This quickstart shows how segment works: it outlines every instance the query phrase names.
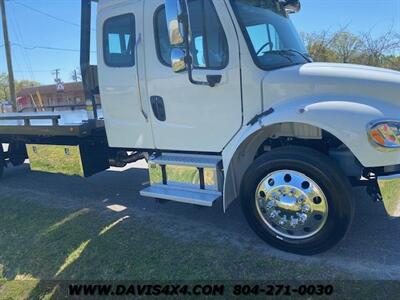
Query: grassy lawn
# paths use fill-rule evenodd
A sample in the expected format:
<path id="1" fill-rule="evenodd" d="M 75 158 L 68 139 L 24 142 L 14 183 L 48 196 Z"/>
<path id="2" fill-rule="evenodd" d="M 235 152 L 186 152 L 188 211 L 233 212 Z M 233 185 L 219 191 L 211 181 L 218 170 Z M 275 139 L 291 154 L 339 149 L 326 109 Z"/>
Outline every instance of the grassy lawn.
<path id="1" fill-rule="evenodd" d="M 43 284 L 44 280 L 127 280 L 132 281 L 155 280 L 159 281 L 178 280 L 267 280 L 317 278 L 332 278 L 332 269 L 312 267 L 264 256 L 249 250 L 240 250 L 213 244 L 206 241 L 198 242 L 186 242 L 166 236 L 149 222 L 139 221 L 134 215 L 110 214 L 89 209 L 74 211 L 39 206 L 33 203 L 15 199 L 0 197 L 0 299 L 19 299 L 32 298 L 49 299 L 57 295 L 57 284 Z M 339 272 L 337 278 L 349 278 L 347 275 Z"/>

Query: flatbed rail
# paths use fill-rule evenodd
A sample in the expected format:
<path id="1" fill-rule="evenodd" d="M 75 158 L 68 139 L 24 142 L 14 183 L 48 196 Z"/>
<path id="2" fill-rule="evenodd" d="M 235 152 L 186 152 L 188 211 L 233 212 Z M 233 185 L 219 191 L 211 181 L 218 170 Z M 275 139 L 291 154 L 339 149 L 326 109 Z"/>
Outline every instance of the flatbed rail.
<path id="1" fill-rule="evenodd" d="M 0 116 L 0 121 L 2 121 L 23 120 L 24 122 L 24 126 L 30 126 L 31 124 L 31 120 L 51 120 L 53 126 L 58 126 L 59 124 L 59 120 L 61 119 L 61 115 L 34 115 L 36 116 L 30 115 L 22 115 L 20 116 Z"/>
<path id="2" fill-rule="evenodd" d="M 51 112 L 66 111 L 85 110 L 87 106 L 86 104 L 80 104 L 74 105 L 76 104 L 72 105 L 54 105 L 38 107 L 26 107 L 22 109 L 19 111 L 20 113 L 35 112 Z M 96 108 L 97 110 L 101 109 L 101 104 L 96 104 Z"/>
<path id="3" fill-rule="evenodd" d="M 63 136 L 70 137 L 85 137 L 91 135 L 94 130 L 99 129 L 104 129 L 104 120 L 88 120 L 82 119 L 82 111 L 80 115 L 77 110 L 76 112 L 65 112 L 58 114 L 41 113 L 21 114 L 21 113 L 0 115 L 0 136 L 9 136 L 13 135 L 24 136 L 34 136 L 59 137 Z M 77 116 L 73 114 L 77 112 Z"/>

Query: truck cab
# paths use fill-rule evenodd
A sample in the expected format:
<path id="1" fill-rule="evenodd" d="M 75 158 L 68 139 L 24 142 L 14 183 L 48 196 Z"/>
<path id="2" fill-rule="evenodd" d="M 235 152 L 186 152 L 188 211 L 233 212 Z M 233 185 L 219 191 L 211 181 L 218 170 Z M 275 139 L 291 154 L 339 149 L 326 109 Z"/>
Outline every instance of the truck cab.
<path id="1" fill-rule="evenodd" d="M 193 84 L 188 78 L 187 71 L 172 72 L 171 50 L 178 51 L 170 43 L 166 14 L 165 1 L 154 1 L 100 1 L 98 9 L 98 23 L 97 40 L 99 77 L 106 127 L 110 146 L 152 149 L 220 153 L 240 130 L 256 115 L 270 108 L 268 103 L 262 103 L 262 80 L 267 71 L 306 63 L 309 59 L 302 43 L 289 18 L 285 17 L 283 10 L 279 11 L 272 0 L 269 5 L 276 11 L 238 1 L 227 4 L 223 1 L 189 1 L 187 8 L 190 24 L 190 35 L 188 46 L 192 62 L 190 68 Z M 219 80 L 212 88 L 206 81 L 211 78 Z"/>
<path id="2" fill-rule="evenodd" d="M 398 98 L 400 91 L 400 72 L 363 66 L 313 62 L 289 16 L 300 11 L 301 5 L 299 0 L 99 0 L 97 7 L 97 31 L 98 91 L 101 95 L 102 115 L 96 122 L 104 122 L 103 150 L 102 169 L 107 155 L 110 163 L 122 165 L 144 157 L 148 160 L 150 185 L 140 192 L 142 196 L 210 207 L 220 202 L 225 212 L 237 198 L 250 226 L 263 240 L 280 249 L 300 254 L 315 254 L 331 248 L 345 236 L 355 212 L 352 186 L 365 185 L 373 198 L 383 202 L 389 215 L 400 218 L 400 108 Z M 88 99 L 94 89 L 89 75 L 88 56 L 90 48 L 90 0 L 82 0 L 82 69 Z"/>

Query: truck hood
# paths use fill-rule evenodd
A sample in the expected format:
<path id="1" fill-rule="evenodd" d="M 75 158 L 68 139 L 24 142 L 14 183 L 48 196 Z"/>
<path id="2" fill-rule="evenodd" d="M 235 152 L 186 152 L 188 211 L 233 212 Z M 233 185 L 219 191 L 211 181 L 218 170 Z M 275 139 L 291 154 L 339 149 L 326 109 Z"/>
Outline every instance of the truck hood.
<path id="1" fill-rule="evenodd" d="M 310 63 L 303 65 L 290 67 L 272 71 L 267 73 L 263 81 L 263 101 L 264 109 L 267 109 L 283 101 L 287 100 L 305 98 L 315 99 L 315 101 L 320 101 L 331 99 L 338 101 L 350 101 L 354 99 L 369 99 L 375 101 L 381 101 L 400 106 L 400 72 L 391 70 L 358 65 L 344 64 L 320 63 Z"/>

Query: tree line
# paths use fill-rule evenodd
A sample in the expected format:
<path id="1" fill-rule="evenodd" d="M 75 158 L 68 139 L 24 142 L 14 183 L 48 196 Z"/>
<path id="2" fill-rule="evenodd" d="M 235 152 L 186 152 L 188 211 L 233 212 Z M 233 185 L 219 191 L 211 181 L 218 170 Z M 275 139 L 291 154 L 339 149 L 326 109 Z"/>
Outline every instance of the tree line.
<path id="1" fill-rule="evenodd" d="M 4 100 L 9 99 L 9 88 L 8 75 L 4 73 L 0 73 L 0 101 Z M 39 86 L 40 84 L 39 82 L 28 80 L 16 80 L 15 83 L 16 93 L 18 94 L 22 89 L 30 87 Z"/>
<path id="2" fill-rule="evenodd" d="M 301 35 L 309 53 L 316 62 L 326 62 L 349 63 L 380 67 L 392 69 L 400 71 L 400 34 L 392 28 L 387 31 L 379 35 L 375 35 L 370 31 L 357 34 L 348 31 L 346 27 L 334 32 L 324 31 L 309 33 L 302 33 Z"/>

